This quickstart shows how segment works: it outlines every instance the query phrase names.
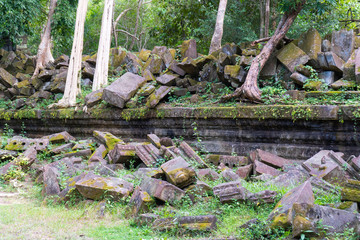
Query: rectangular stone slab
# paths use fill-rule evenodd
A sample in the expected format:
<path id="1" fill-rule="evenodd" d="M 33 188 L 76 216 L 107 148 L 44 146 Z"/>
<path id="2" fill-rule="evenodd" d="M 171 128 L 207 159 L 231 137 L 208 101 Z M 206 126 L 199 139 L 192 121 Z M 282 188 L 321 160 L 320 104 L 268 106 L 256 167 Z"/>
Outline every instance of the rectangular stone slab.
<path id="1" fill-rule="evenodd" d="M 185 192 L 179 188 L 172 184 L 166 181 L 147 177 L 145 177 L 141 183 L 141 186 L 140 186 L 142 190 L 147 192 L 151 196 L 166 202 L 168 202 L 172 205 L 173 205 L 178 201 L 182 199 L 185 195 Z"/>
<path id="2" fill-rule="evenodd" d="M 177 157 L 161 165 L 161 169 L 165 172 L 166 177 L 169 182 L 175 185 L 180 188 L 183 188 L 188 186 L 196 182 L 196 174 L 193 168 L 191 168 L 189 164 L 181 157 Z"/>
<path id="3" fill-rule="evenodd" d="M 280 50 L 277 56 L 278 60 L 286 66 L 291 72 L 295 72 L 296 67 L 297 65 L 306 64 L 310 59 L 310 57 L 302 50 L 293 43 L 290 43 Z"/>
<path id="4" fill-rule="evenodd" d="M 147 167 L 151 167 L 155 165 L 162 157 L 160 156 L 160 152 L 158 148 L 151 144 L 147 144 L 145 145 L 139 145 L 135 147 L 136 154 L 143 162 Z"/>
<path id="5" fill-rule="evenodd" d="M 127 73 L 120 77 L 120 78 L 104 89 L 102 99 L 110 104 L 120 108 L 123 108 L 126 102 L 132 98 L 135 94 L 138 89 L 146 82 L 145 78 L 129 72 L 127 72 Z"/>

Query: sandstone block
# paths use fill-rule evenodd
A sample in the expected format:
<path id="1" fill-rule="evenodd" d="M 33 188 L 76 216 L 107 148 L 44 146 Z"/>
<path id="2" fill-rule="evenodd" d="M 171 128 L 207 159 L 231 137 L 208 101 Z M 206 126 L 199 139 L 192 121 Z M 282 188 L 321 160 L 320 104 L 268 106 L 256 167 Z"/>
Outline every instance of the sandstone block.
<path id="1" fill-rule="evenodd" d="M 196 174 L 193 168 L 191 168 L 189 164 L 181 157 L 177 157 L 177 158 L 171 160 L 161 165 L 161 169 L 165 172 L 166 177 L 169 182 L 180 188 L 184 188 L 196 182 Z"/>

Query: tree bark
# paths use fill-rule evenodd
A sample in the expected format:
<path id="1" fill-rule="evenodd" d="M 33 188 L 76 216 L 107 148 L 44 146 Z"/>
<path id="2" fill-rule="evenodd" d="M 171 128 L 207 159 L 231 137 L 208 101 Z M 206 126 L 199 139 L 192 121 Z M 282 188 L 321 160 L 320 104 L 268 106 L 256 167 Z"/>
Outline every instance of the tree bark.
<path id="1" fill-rule="evenodd" d="M 51 52 L 51 24 L 54 12 L 57 4 L 57 0 L 50 0 L 48 16 L 46 25 L 44 27 L 43 34 L 39 46 L 37 54 L 37 58 L 36 67 L 34 72 L 33 77 L 37 76 L 41 70 L 45 68 L 46 64 L 47 64 L 54 61 L 54 59 Z"/>
<path id="2" fill-rule="evenodd" d="M 108 74 L 109 56 L 111 41 L 111 37 L 112 21 L 114 5 L 114 0 L 105 0 L 104 12 L 103 12 L 101 32 L 100 36 L 99 45 L 97 53 L 96 70 L 95 68 L 94 79 L 92 89 L 94 91 L 99 90 L 100 88 L 108 83 Z"/>
<path id="3" fill-rule="evenodd" d="M 274 34 L 264 47 L 261 52 L 253 61 L 250 68 L 244 84 L 239 88 L 236 89 L 232 94 L 222 97 L 221 101 L 227 101 L 233 98 L 238 97 L 246 98 L 253 102 L 261 102 L 261 92 L 257 85 L 257 81 L 258 75 L 264 66 L 266 62 L 269 58 L 271 54 L 275 49 L 278 44 L 285 36 L 294 21 L 306 2 L 306 0 L 303 0 L 297 4 L 295 8 L 289 12 L 285 13 L 280 22 Z"/>
<path id="4" fill-rule="evenodd" d="M 270 0 L 265 0 L 265 7 L 264 24 L 264 37 L 269 37 L 269 33 L 270 17 Z"/>
<path id="5" fill-rule="evenodd" d="M 77 10 L 75 27 L 73 43 L 72 49 L 68 71 L 67 75 L 64 95 L 62 99 L 57 103 L 49 106 L 50 108 L 55 107 L 59 107 L 64 108 L 74 106 L 76 105 L 76 97 L 81 91 L 80 83 L 81 77 L 81 67 L 83 46 L 84 32 L 84 27 L 86 15 L 88 4 L 88 0 L 79 0 Z"/>
<path id="6" fill-rule="evenodd" d="M 137 36 L 138 29 L 139 25 L 140 17 L 140 12 L 143 0 L 142 2 L 142 0 L 138 0 L 137 14 L 136 19 L 134 33 L 134 34 L 132 35 Z M 136 37 L 132 37 L 132 39 L 129 49 L 130 52 L 135 44 Z"/>
<path id="7" fill-rule="evenodd" d="M 221 44 L 223 33 L 223 28 L 225 15 L 227 4 L 227 0 L 220 0 L 219 5 L 217 16 L 214 33 L 212 37 L 211 43 L 210 45 L 209 54 L 221 48 Z"/>

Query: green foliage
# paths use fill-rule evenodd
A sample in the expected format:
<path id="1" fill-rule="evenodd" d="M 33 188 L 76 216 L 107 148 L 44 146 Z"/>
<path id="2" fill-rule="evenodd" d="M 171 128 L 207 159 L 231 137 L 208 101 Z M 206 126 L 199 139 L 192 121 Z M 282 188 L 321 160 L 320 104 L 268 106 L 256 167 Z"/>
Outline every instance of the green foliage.
<path id="1" fill-rule="evenodd" d="M 31 28 L 32 20 L 35 19 L 42 9 L 41 0 L 6 0 L 4 1 L 0 1 L 0 13 L 1 11 L 0 20 L 0 47 L 5 43 L 4 41 L 7 37 L 12 42 L 17 42 L 19 36 L 23 36 L 31 33 Z"/>
<path id="2" fill-rule="evenodd" d="M 52 38 L 54 46 L 53 51 L 53 55 L 56 57 L 62 54 L 66 54 L 70 55 L 72 47 L 74 28 L 76 16 L 77 0 L 58 0 L 56 10 L 53 17 L 52 26 Z"/>

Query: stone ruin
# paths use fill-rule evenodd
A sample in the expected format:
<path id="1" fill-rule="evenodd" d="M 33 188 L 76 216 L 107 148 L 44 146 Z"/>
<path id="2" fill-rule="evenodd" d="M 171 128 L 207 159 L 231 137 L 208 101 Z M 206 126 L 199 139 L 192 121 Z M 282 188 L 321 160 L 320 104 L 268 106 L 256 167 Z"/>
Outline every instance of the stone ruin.
<path id="1" fill-rule="evenodd" d="M 325 150 L 319 152 L 308 160 L 300 162 L 295 160 L 285 159 L 269 152 L 258 149 L 246 156 L 208 155 L 203 159 L 185 140 L 176 144 L 171 138 L 160 138 L 153 134 L 148 134 L 148 142 L 126 142 L 108 132 L 94 131 L 93 137 L 75 142 L 75 138 L 66 132 L 59 133 L 34 139 L 17 136 L 9 139 L 4 150 L 0 150 L 0 161 L 11 160 L 0 169 L 0 175 L 4 180 L 11 169 L 19 169 L 23 171 L 34 170 L 33 180 L 43 186 L 42 193 L 44 197 L 52 196 L 55 202 L 66 202 L 79 193 L 86 199 L 101 200 L 106 196 L 118 201 L 130 197 L 126 216 L 135 219 L 138 224 L 147 224 L 160 231 L 175 227 L 186 230 L 211 231 L 217 227 L 217 217 L 213 214 L 198 216 L 183 216 L 179 218 L 161 218 L 150 211 L 150 206 L 163 205 L 166 201 L 176 209 L 178 203 L 186 197 L 195 203 L 203 198 L 216 197 L 224 204 L 232 204 L 236 202 L 262 204 L 274 203 L 278 195 L 276 191 L 265 190 L 260 192 L 252 192 L 244 187 L 246 181 L 259 181 L 266 186 L 286 187 L 292 190 L 285 194 L 267 218 L 267 228 L 278 228 L 291 229 L 294 238 L 299 238 L 302 234 L 307 237 L 322 236 L 321 226 L 327 226 L 327 234 L 340 233 L 352 227 L 356 233 L 360 233 L 360 215 L 358 207 L 360 200 L 360 157 L 353 156 L 346 160 L 342 153 Z M 315 195 L 341 194 L 342 203 L 325 206 L 315 205 Z M 137 166 L 137 171 L 119 178 L 116 171 L 120 171 L 132 165 Z M 222 178 L 225 183 L 210 187 L 204 180 L 215 181 Z M 258 223 L 258 219 L 253 219 L 239 228 L 249 228 Z M 48 157 L 47 161 L 39 161 L 36 154 L 46 152 Z M 64 184 L 60 184 L 60 177 L 66 180 Z M 134 188 L 134 180 L 141 183 Z M 209 166 L 215 166 L 220 170 L 220 174 L 215 169 Z"/>
<path id="2" fill-rule="evenodd" d="M 188 94 L 200 94 L 210 87 L 212 93 L 220 93 L 225 86 L 236 88 L 242 85 L 245 80 L 248 68 L 263 46 L 262 44 L 242 44 L 238 46 L 234 44 L 226 44 L 219 50 L 207 56 L 197 53 L 196 40 L 188 40 L 176 49 L 158 46 L 151 50 L 144 49 L 136 53 L 129 52 L 124 49 L 111 49 L 110 66 L 110 73 L 116 76 L 124 74 L 110 85 L 86 96 L 86 106 L 91 107 L 103 100 L 108 103 L 119 108 L 133 108 L 145 105 L 149 108 L 154 108 L 163 99 L 170 94 L 179 97 Z M 318 91 L 324 87 L 336 90 L 343 88 L 355 88 L 360 79 L 360 53 L 358 49 L 360 45 L 360 36 L 355 36 L 354 32 L 343 30 L 335 32 L 323 39 L 315 29 L 311 29 L 298 39 L 288 43 L 284 41 L 271 56 L 260 75 L 261 79 L 277 78 L 281 80 L 282 86 L 288 90 L 303 89 Z M 11 99 L 16 101 L 15 107 L 19 109 L 25 106 L 33 107 L 39 99 L 56 99 L 56 94 L 64 92 L 67 70 L 69 63 L 69 56 L 62 55 L 40 72 L 37 78 L 30 79 L 34 69 L 36 59 L 20 51 L 8 51 L 1 49 L 0 54 L 0 99 Z M 83 56 L 82 67 L 82 86 L 91 86 L 96 64 L 96 54 L 92 56 Z M 315 69 L 322 81 L 312 79 L 311 72 L 307 66 Z"/>

